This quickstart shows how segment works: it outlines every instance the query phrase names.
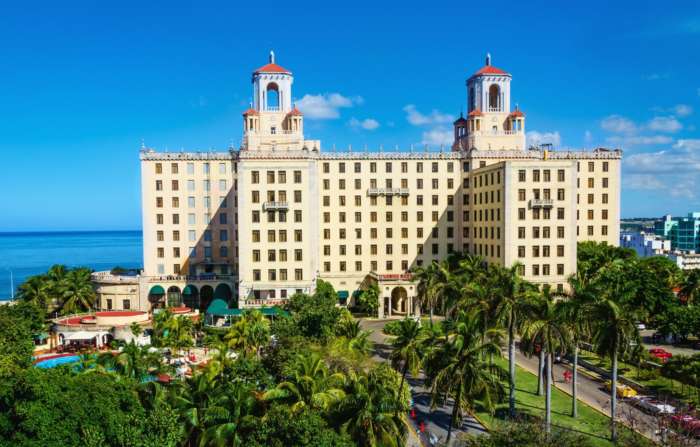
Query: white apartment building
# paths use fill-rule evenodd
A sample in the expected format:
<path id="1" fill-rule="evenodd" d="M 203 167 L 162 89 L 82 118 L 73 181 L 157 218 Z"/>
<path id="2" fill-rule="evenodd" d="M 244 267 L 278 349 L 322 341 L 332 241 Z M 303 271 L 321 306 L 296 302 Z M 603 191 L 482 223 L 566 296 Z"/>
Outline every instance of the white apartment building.
<path id="1" fill-rule="evenodd" d="M 467 79 L 467 115 L 454 122 L 455 138 L 451 151 L 322 151 L 321 141 L 305 139 L 303 113 L 292 104 L 293 73 L 277 64 L 271 52 L 269 63 L 252 72 L 253 104 L 243 114 L 243 140 L 240 147 L 221 152 L 159 152 L 148 148 L 141 151 L 144 269 L 138 280 L 138 296 L 129 298 L 129 306 L 147 309 L 182 303 L 203 310 L 216 298 L 238 308 L 278 305 L 297 292 L 312 292 L 318 279 L 332 282 L 342 300 L 351 300 L 354 293 L 375 281 L 381 289 L 380 315 L 419 313 L 416 290 L 410 271 L 413 267 L 445 258 L 453 250 L 476 254 L 501 265 L 523 264 L 522 275 L 530 281 L 563 287 L 568 276 L 576 271 L 576 241 L 593 240 L 618 245 L 619 233 L 621 151 L 600 148 L 592 151 L 556 151 L 525 147 L 525 113 L 509 104 L 512 75 L 491 65 L 491 60 Z M 122 305 L 116 293 L 112 305 L 117 309 Z M 101 284 L 105 298 L 110 289 Z"/>

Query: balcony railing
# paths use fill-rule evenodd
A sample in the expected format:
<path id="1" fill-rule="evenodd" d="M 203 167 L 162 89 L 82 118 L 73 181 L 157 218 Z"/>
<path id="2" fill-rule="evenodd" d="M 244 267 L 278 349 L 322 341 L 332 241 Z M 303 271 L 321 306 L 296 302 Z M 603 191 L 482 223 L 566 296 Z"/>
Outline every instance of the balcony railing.
<path id="1" fill-rule="evenodd" d="M 154 276 L 148 277 L 148 282 L 182 281 L 215 281 L 213 280 L 222 281 L 232 281 L 236 278 L 235 275 L 213 274 L 186 275 L 170 275 Z"/>
<path id="2" fill-rule="evenodd" d="M 273 201 L 271 202 L 267 202 L 263 203 L 263 210 L 266 211 L 274 211 L 276 210 L 287 211 L 289 208 L 288 202 L 284 201 Z"/>
<path id="3" fill-rule="evenodd" d="M 380 274 L 375 272 L 370 272 L 370 274 L 376 278 L 381 281 L 393 281 L 397 280 L 402 281 L 412 281 L 412 273 L 409 272 L 399 273 Z"/>
<path id="4" fill-rule="evenodd" d="M 280 110 L 280 107 L 278 106 L 272 106 L 268 105 L 266 108 L 267 111 L 276 112 Z"/>
<path id="5" fill-rule="evenodd" d="M 502 108 L 500 107 L 487 107 L 487 111 L 490 112 L 501 112 L 502 110 Z"/>
<path id="6" fill-rule="evenodd" d="M 551 199 L 531 199 L 530 204 L 531 208 L 549 208 L 553 207 L 553 200 Z"/>
<path id="7" fill-rule="evenodd" d="M 409 196 L 409 188 L 368 188 L 368 196 L 380 196 L 378 195 L 391 196 L 395 195 L 402 196 Z"/>

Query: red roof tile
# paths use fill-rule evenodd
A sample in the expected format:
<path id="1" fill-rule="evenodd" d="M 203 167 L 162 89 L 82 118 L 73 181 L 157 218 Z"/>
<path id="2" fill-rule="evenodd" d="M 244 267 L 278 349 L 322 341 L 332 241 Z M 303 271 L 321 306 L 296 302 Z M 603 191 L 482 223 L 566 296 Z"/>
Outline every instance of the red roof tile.
<path id="1" fill-rule="evenodd" d="M 481 111 L 478 108 L 473 110 L 467 115 L 470 117 L 477 116 L 481 116 L 483 115 Z"/>
<path id="2" fill-rule="evenodd" d="M 274 63 L 269 63 L 257 69 L 254 73 L 279 73 L 290 74 L 292 73 L 288 70 Z"/>
<path id="3" fill-rule="evenodd" d="M 523 112 L 518 109 L 517 109 L 511 113 L 510 114 L 509 116 L 516 117 L 524 117 L 525 115 Z"/>
<path id="4" fill-rule="evenodd" d="M 242 115 L 244 116 L 249 115 L 257 115 L 258 113 L 257 111 L 251 108 L 247 109 Z"/>
<path id="5" fill-rule="evenodd" d="M 299 116 L 303 116 L 303 113 L 295 106 L 288 114 L 288 115 Z"/>
<path id="6" fill-rule="evenodd" d="M 510 75 L 507 72 L 499 68 L 489 65 L 485 65 L 471 76 L 473 77 L 483 75 L 491 74 L 494 75 Z"/>

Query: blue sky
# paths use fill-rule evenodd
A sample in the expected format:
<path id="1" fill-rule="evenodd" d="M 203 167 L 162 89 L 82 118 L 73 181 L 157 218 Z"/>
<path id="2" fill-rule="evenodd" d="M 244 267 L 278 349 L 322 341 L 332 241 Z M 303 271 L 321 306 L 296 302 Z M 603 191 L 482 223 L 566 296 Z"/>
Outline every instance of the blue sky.
<path id="1" fill-rule="evenodd" d="M 530 140 L 552 141 L 559 147 L 621 146 L 624 150 L 622 208 L 623 217 L 680 214 L 700 209 L 700 10 L 698 2 L 591 1 L 563 6 L 555 2 L 470 3 L 466 2 L 325 2 L 315 3 L 209 2 L 205 8 L 172 1 L 158 5 L 154 2 L 62 2 L 40 3 L 24 8 L 5 4 L 0 19 L 0 150 L 4 167 L 0 185 L 5 192 L 0 209 L 0 231 L 59 229 L 140 229 L 140 205 L 138 152 L 142 139 L 154 149 L 189 150 L 223 149 L 241 139 L 241 115 L 251 97 L 250 72 L 265 62 L 270 49 L 276 50 L 277 62 L 295 73 L 294 96 L 306 109 L 306 137 L 322 139 L 323 147 L 401 147 L 428 142 L 436 149 L 466 101 L 464 80 L 483 64 L 484 53 L 491 52 L 494 65 L 513 73 L 512 98 L 526 113 Z"/>

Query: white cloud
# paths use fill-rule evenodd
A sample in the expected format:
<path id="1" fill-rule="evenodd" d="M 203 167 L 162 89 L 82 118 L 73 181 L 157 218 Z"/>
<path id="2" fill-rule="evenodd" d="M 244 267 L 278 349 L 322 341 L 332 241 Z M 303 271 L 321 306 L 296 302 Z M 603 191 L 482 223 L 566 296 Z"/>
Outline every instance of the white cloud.
<path id="1" fill-rule="evenodd" d="M 408 104 L 403 109 L 407 114 L 406 118 L 409 123 L 415 126 L 442 124 L 450 123 L 454 121 L 454 117 L 450 114 L 446 114 L 434 109 L 431 113 L 427 115 L 419 112 L 413 104 Z"/>
<path id="2" fill-rule="evenodd" d="M 561 145 L 561 137 L 558 131 L 554 132 L 546 132 L 530 131 L 526 133 L 526 146 L 529 147 L 534 146 L 538 146 L 541 144 L 552 144 L 556 148 Z"/>
<path id="3" fill-rule="evenodd" d="M 646 126 L 649 130 L 657 132 L 661 132 L 674 133 L 678 131 L 683 127 L 681 123 L 675 118 L 670 116 L 668 117 L 655 117 L 648 122 Z"/>
<path id="4" fill-rule="evenodd" d="M 622 116 L 618 115 L 611 115 L 601 120 L 601 128 L 609 132 L 618 133 L 628 133 L 626 134 L 636 133 L 638 129 L 634 122 Z"/>
<path id="5" fill-rule="evenodd" d="M 371 118 L 369 118 L 362 120 L 352 117 L 348 123 L 351 127 L 355 128 L 359 128 L 367 130 L 373 130 L 377 129 L 380 125 L 378 121 Z"/>
<path id="6" fill-rule="evenodd" d="M 672 197 L 687 198 L 696 198 L 696 192 L 700 186 L 700 179 L 697 174 L 700 170 L 700 139 L 683 139 L 678 141 L 669 149 L 653 152 L 633 154 L 623 159 L 623 165 L 625 169 L 624 181 L 625 186 L 634 189 L 662 189 Z"/>
<path id="7" fill-rule="evenodd" d="M 442 127 L 439 127 L 423 132 L 421 144 L 425 144 L 433 146 L 441 146 L 439 145 L 451 146 L 454 140 L 454 134 L 452 130 Z"/>
<path id="8" fill-rule="evenodd" d="M 653 190 L 662 189 L 666 186 L 656 176 L 649 174 L 631 174 L 623 176 L 623 186 L 631 189 L 640 190 Z"/>
<path id="9" fill-rule="evenodd" d="M 673 113 L 678 116 L 681 117 L 685 117 L 690 115 L 693 113 L 693 109 L 691 106 L 684 104 L 677 104 L 673 109 Z"/>
<path id="10" fill-rule="evenodd" d="M 634 146 L 656 145 L 665 144 L 670 144 L 673 140 L 671 137 L 662 135 L 640 136 L 611 136 L 606 138 L 606 142 L 626 148 Z"/>
<path id="11" fill-rule="evenodd" d="M 353 107 L 351 106 L 362 104 L 364 101 L 362 97 L 346 97 L 338 93 L 328 93 L 330 94 L 306 95 L 296 103 L 298 107 L 304 114 L 306 118 L 313 119 L 337 119 L 340 115 L 339 109 Z"/>

